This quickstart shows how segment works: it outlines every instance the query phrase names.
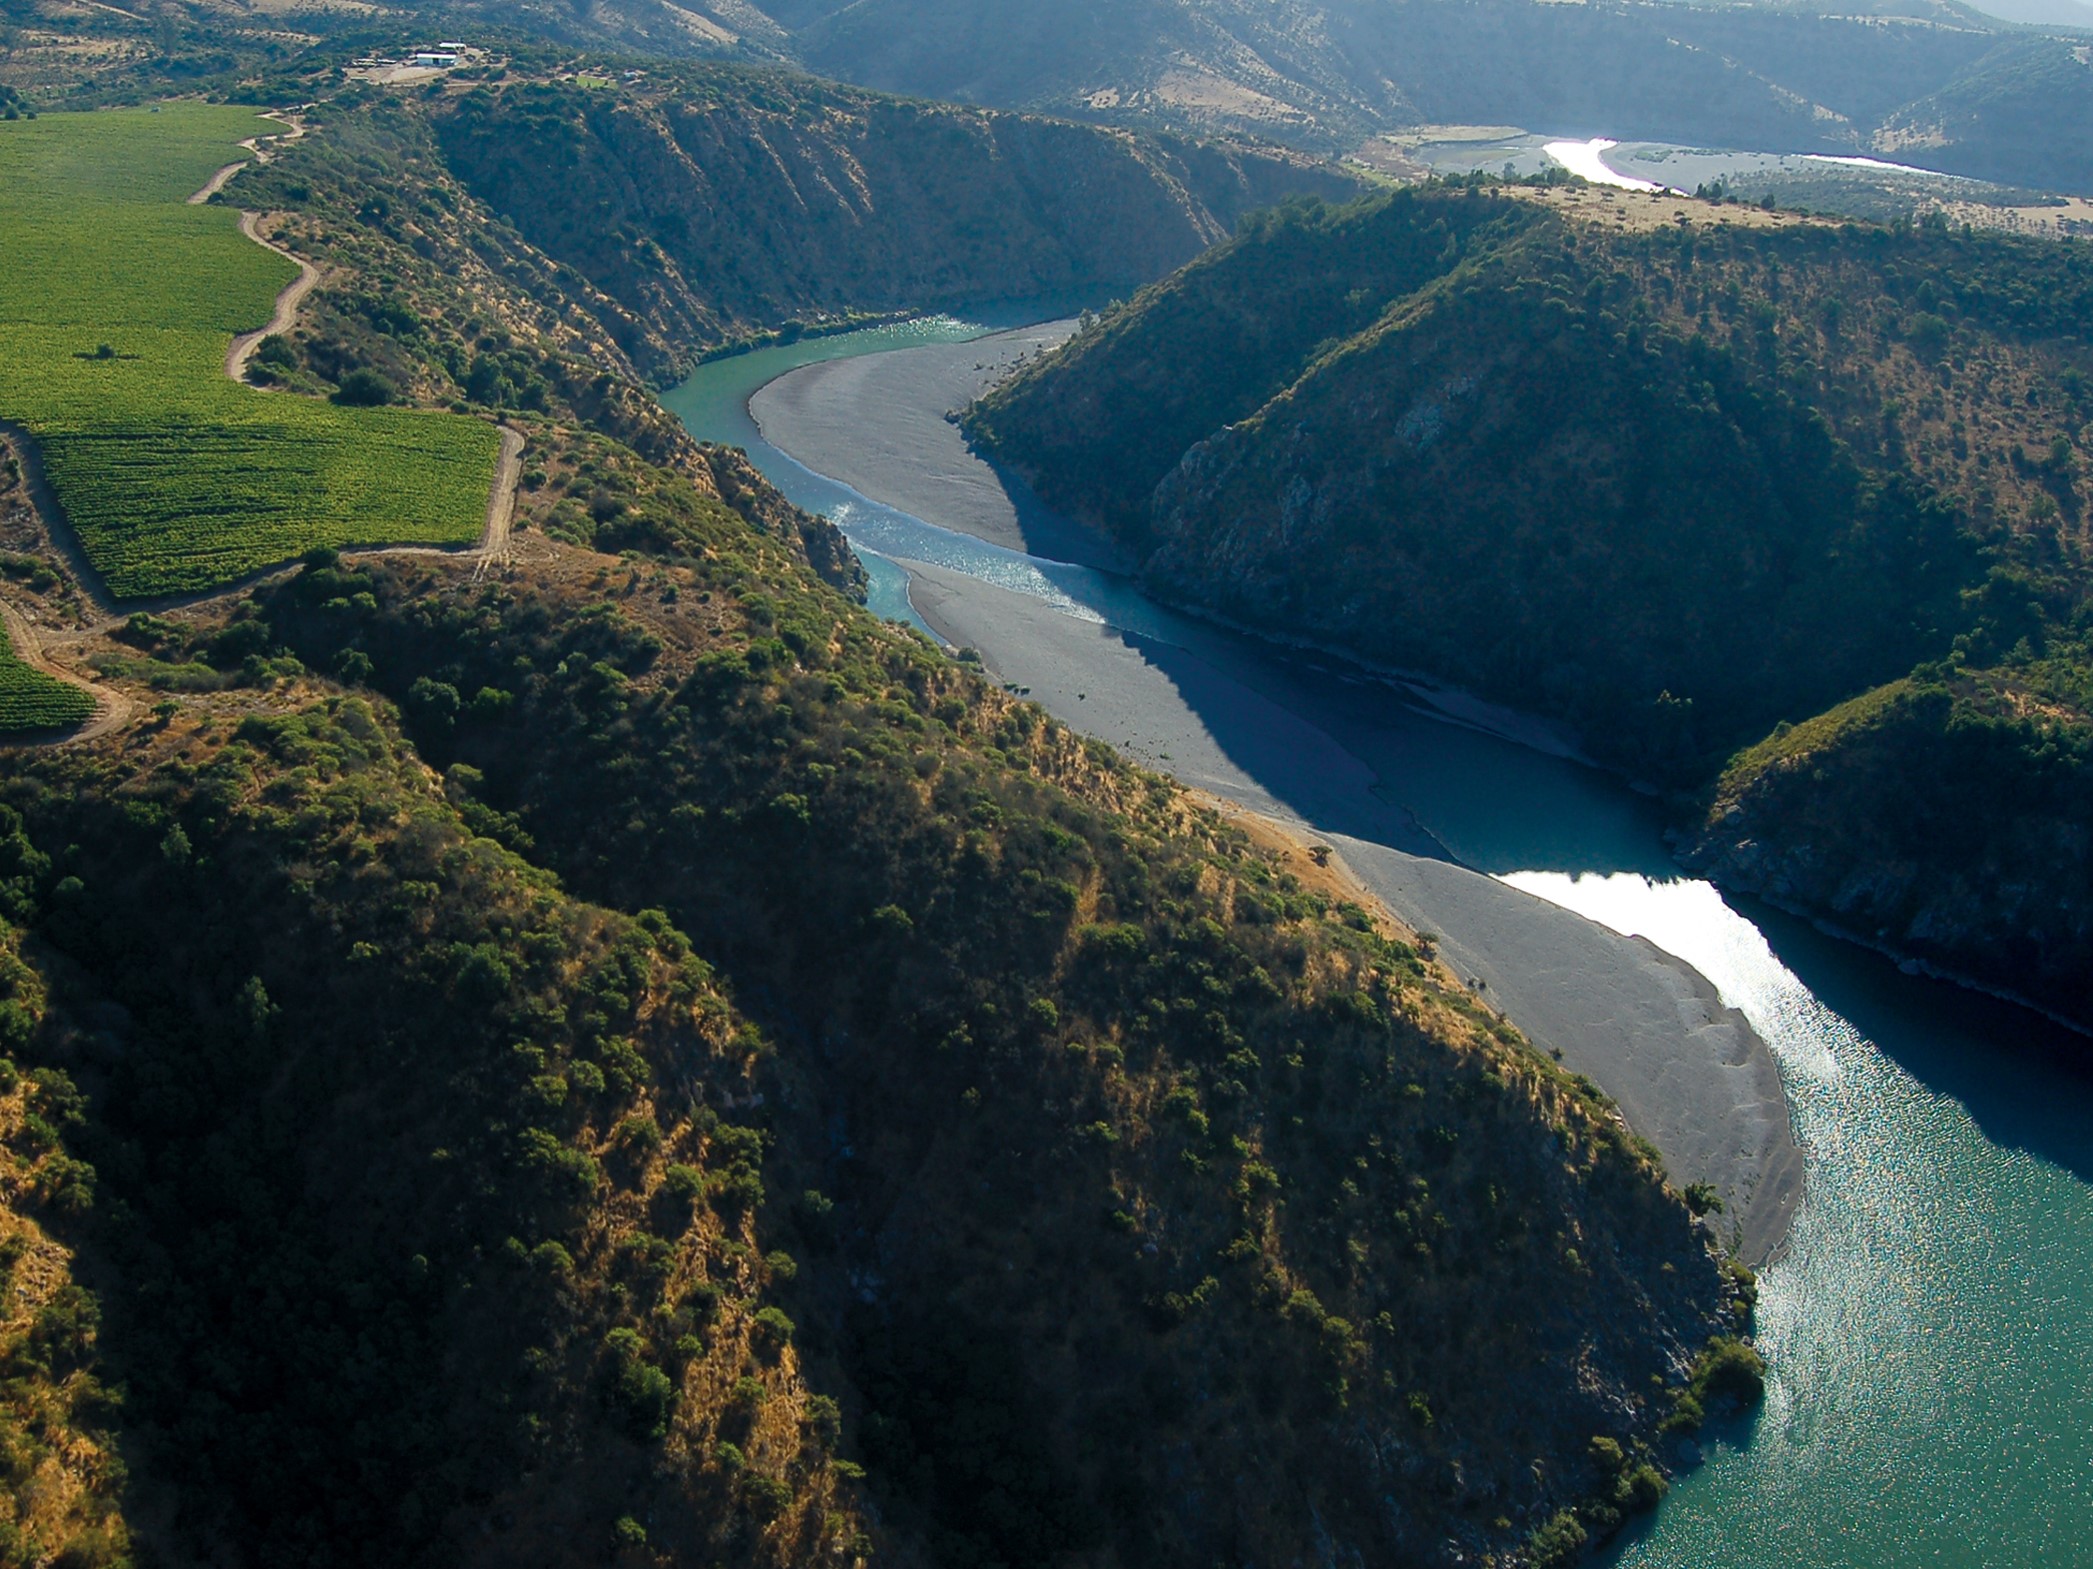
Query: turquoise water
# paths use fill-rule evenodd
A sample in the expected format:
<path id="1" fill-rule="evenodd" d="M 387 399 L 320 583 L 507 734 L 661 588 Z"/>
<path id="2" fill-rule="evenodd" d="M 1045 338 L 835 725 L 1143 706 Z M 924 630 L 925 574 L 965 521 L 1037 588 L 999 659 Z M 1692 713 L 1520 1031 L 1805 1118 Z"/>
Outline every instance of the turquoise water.
<path id="1" fill-rule="evenodd" d="M 1153 605 L 1124 579 L 991 547 L 896 512 L 810 472 L 754 435 L 745 399 L 777 374 L 815 359 L 976 336 L 992 324 L 943 319 L 713 363 L 668 400 L 700 437 L 740 443 L 796 503 L 826 512 L 887 572 L 888 606 L 902 579 L 891 558 L 936 562 L 1095 621 L 1226 659 L 1233 676 L 1299 697 L 1307 676 L 1309 716 L 1379 774 L 1378 792 L 1404 807 L 1460 861 L 1686 957 L 1749 1017 L 1778 1056 L 1808 1163 L 1806 1199 L 1785 1255 L 1762 1274 L 1759 1337 L 1772 1362 L 1767 1404 L 1747 1430 L 1710 1436 L 1705 1464 L 1682 1475 L 1654 1521 L 1612 1555 L 1626 1569 L 2001 1569 L 2093 1567 L 2093 1078 L 2082 1067 L 2088 1045 L 2020 1009 L 1915 976 L 1790 918 L 1682 875 L 1666 854 L 1655 808 L 1604 774 L 1429 715 L 1400 688 L 1329 664 L 1246 644 Z"/>
<path id="2" fill-rule="evenodd" d="M 830 517 L 849 537 L 870 579 L 866 607 L 881 618 L 906 622 L 934 636 L 908 602 L 906 572 L 891 558 L 898 552 L 920 560 L 940 560 L 922 550 L 940 548 L 942 540 L 921 538 L 927 527 L 808 470 L 764 440 L 747 410 L 748 398 L 770 381 L 808 364 L 937 343 L 962 342 L 1057 315 L 1070 314 L 1084 301 L 1023 302 L 974 312 L 967 317 L 937 315 L 752 351 L 705 364 L 687 381 L 664 394 L 660 400 L 697 438 L 744 448 L 773 484 L 800 508 Z M 1003 551 L 1015 580 L 1029 587 L 1032 579 L 1013 565 L 1026 559 Z"/>
<path id="3" fill-rule="evenodd" d="M 753 351 L 703 365 L 688 381 L 664 394 L 661 401 L 697 438 L 746 448 L 754 461 L 795 504 L 843 524 L 852 494 L 800 467 L 764 440 L 747 411 L 748 398 L 768 382 L 806 364 L 927 344 L 969 341 L 997 329 L 985 322 L 935 316 Z M 852 540 L 869 578 L 867 608 L 882 618 L 903 621 L 930 632 L 908 603 L 906 572 L 872 544 Z"/>

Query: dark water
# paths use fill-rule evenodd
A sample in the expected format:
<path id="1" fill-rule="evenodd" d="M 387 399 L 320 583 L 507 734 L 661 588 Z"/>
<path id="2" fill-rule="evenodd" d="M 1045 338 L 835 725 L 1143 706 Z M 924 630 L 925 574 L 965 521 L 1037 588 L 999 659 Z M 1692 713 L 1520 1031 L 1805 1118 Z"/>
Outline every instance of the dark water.
<path id="1" fill-rule="evenodd" d="M 1380 778 L 1378 788 L 1461 861 L 1688 959 L 1746 1014 L 1777 1054 L 1808 1164 L 1806 1199 L 1786 1254 L 1762 1276 L 1759 1340 L 1773 1362 L 1767 1403 L 1749 1431 L 1713 1440 L 1706 1464 L 1682 1477 L 1652 1524 L 1614 1556 L 1633 1569 L 1881 1569 L 1891 1566 L 2093 1567 L 2093 1082 L 2070 1056 L 2084 1046 L 2023 1010 L 1900 972 L 1890 962 L 1679 873 L 1666 856 L 1651 805 L 1595 770 L 1395 702 L 1388 688 L 1332 670 L 1316 701 L 1331 727 Z M 698 437 L 739 443 L 796 503 L 830 514 L 875 567 L 881 613 L 908 617 L 902 560 L 934 563 L 1142 637 L 1194 646 L 1202 633 L 1114 577 L 1009 551 L 935 528 L 816 475 L 761 440 L 747 416 L 746 398 L 777 375 L 813 360 L 977 337 L 999 324 L 948 317 L 715 362 L 667 399 Z M 1345 727 L 1346 705 L 1371 708 L 1373 724 Z"/>

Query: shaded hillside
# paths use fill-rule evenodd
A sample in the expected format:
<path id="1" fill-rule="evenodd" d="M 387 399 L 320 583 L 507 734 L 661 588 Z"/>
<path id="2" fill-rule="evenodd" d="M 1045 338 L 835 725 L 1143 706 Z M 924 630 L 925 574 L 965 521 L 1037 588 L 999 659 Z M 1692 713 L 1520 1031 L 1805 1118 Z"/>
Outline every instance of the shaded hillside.
<path id="1" fill-rule="evenodd" d="M 668 924 L 577 904 L 540 871 L 481 837 L 370 703 L 286 686 L 145 726 L 116 766 L 114 750 L 15 760 L 5 787 L 35 836 L 77 846 L 32 891 L 37 932 L 66 957 L 66 995 L 106 1020 L 98 1034 L 52 1053 L 89 1091 L 68 1148 L 93 1164 L 97 1205 L 77 1226 L 100 1250 L 101 1347 L 129 1387 L 121 1421 L 157 1556 L 179 1561 L 297 1559 L 308 1563 L 509 1562 L 602 1562 L 616 1551 L 623 1519 L 643 1519 L 658 1550 L 683 1559 L 728 1550 L 777 1561 L 849 1561 L 825 1515 L 854 1512 L 791 1346 L 765 1319 L 789 1270 L 754 1220 L 760 1135 L 718 1115 L 762 1045 Z M 745 1478 L 717 1464 L 712 1445 L 730 1435 L 757 1459 Z M 769 1552 L 748 1545 L 751 1521 L 768 1523 Z"/>
<path id="2" fill-rule="evenodd" d="M 1735 1322 L 1710 1244 L 1610 1112 L 1407 944 L 1281 875 L 1234 831 L 766 553 L 761 536 L 722 518 L 654 561 L 544 544 L 494 581 L 449 564 L 314 564 L 260 605 L 131 628 L 170 671 L 245 649 L 240 677 L 87 749 L 15 756 L 0 787 L 24 818 L 13 897 L 97 1031 L 19 1040 L 66 1148 L 51 1190 L 103 1260 L 72 1357 L 122 1380 L 131 1503 L 164 1561 L 292 1555 L 311 1563 L 1047 1562 L 1180 1563 L 1296 1555 L 1322 1533 L 1367 1555 L 1418 1560 L 1601 1529 L 1662 1492 L 1644 1446 L 1685 1404 L 1695 1350 Z"/>
<path id="3" fill-rule="evenodd" d="M 2038 39 L 2012 39 L 1938 89 L 1894 111 L 1875 134 L 1874 145 L 1890 156 L 1963 174 L 2081 192 L 2091 191 L 2086 136 L 2074 128 L 2093 126 L 2093 39 L 2064 44 Z"/>
<path id="4" fill-rule="evenodd" d="M 1177 799 L 911 640 L 770 572 L 717 531 L 685 539 L 672 568 L 632 567 L 598 614 L 578 614 L 572 591 L 528 573 L 494 586 L 416 571 L 314 572 L 274 597 L 271 619 L 310 663 L 362 668 L 400 698 L 426 752 L 570 883 L 620 905 L 661 905 L 776 1032 L 780 1050 L 757 1070 L 783 1191 L 825 1194 L 789 1307 L 804 1341 L 834 1358 L 851 1453 L 867 1464 L 898 1536 L 941 1562 L 1042 1561 L 1080 1548 L 1127 1564 L 1290 1555 L 1304 1542 L 1300 1497 L 1367 1555 L 1433 1555 L 1442 1536 L 1500 1541 L 1497 1513 L 1529 1530 L 1554 1502 L 1493 1457 L 1508 1431 L 1578 1475 L 1597 1409 L 1569 1389 L 1596 1319 L 1557 1270 L 1566 1245 L 1638 1296 L 1689 1345 L 1719 1324 L 1678 1293 L 1710 1278 L 1678 1210 L 1606 1219 L 1558 1186 L 1559 1161 L 1521 1103 L 1575 1112 L 1575 1094 L 1406 949 L 1346 929 Z M 1622 1339 L 1587 1354 L 1622 1394 L 1661 1371 Z M 1546 1289 L 1549 1310 L 1511 1327 L 1490 1309 Z M 1617 1132 L 1594 1196 L 1636 1166 Z M 1463 1468 L 1454 1513 L 1429 1499 L 1458 1455 Z M 1195 1501 L 1225 1475 L 1236 1503 L 1216 1518 Z M 473 698 L 463 709 L 428 691 L 430 669 Z M 1012 1496 L 984 1500 L 973 1477 L 1015 1476 Z M 1473 1232 L 1451 1217 L 1472 1200 L 1498 1219 Z"/>
<path id="5" fill-rule="evenodd" d="M 1139 553 L 1148 582 L 1178 600 L 1463 682 L 1504 701 L 1570 718 L 1596 756 L 1683 789 L 1711 780 L 1734 749 L 1951 652 L 1972 666 L 2036 660 L 2088 602 L 2082 489 L 2093 274 L 2080 247 L 1755 217 L 1728 223 L 1710 206 L 1571 194 L 1546 202 L 1470 187 L 1390 195 L 1340 210 L 1291 210 L 1141 296 L 987 399 L 967 416 L 974 435 L 1035 479 L 1046 498 L 1103 524 Z M 2072 907 L 2082 875 L 2061 865 L 2033 901 Z M 1948 788 L 1949 771 L 1917 769 L 1921 791 Z M 1844 811 L 1866 794 L 1857 783 L 1834 792 Z M 1938 837 L 1928 853 L 1969 867 Z M 1777 810 L 1754 821 L 1776 839 Z"/>
<path id="6" fill-rule="evenodd" d="M 2060 643 L 2032 662 L 1985 670 L 1938 663 L 1773 736 L 1740 755 L 1724 773 L 1706 819 L 1686 841 L 1685 859 L 1726 883 L 1827 918 L 1854 935 L 2034 1002 L 2082 1024 L 2093 1022 L 2093 765 L 2093 689 L 2084 648 Z"/>
<path id="7" fill-rule="evenodd" d="M 1781 718 L 1807 714 L 1946 649 L 1991 553 L 2084 573 L 2075 484 L 2086 347 L 2075 337 L 2093 277 L 2077 247 L 1783 222 L 1643 225 L 1627 234 L 1580 216 L 1644 210 L 1638 199 L 1579 208 L 1443 187 L 1334 210 L 1291 210 L 1141 297 L 982 402 L 969 428 L 1036 478 L 1048 499 L 1103 523 L 1143 554 L 1151 580 L 1231 615 L 1339 640 L 1375 659 L 1427 668 L 1580 722 L 1595 749 L 1633 768 L 1687 781 Z"/>
<path id="8" fill-rule="evenodd" d="M 104 1361 L 99 1303 L 86 1284 L 95 1268 L 77 1252 L 83 1221 L 96 1202 L 97 1173 L 65 1147 L 85 1124 L 86 1103 L 73 1076 L 47 1060 L 70 1055 L 98 1022 L 52 1005 L 49 956 L 26 948 L 22 922 L 32 915 L 37 884 L 50 875 L 50 862 L 22 836 L 20 818 L 0 808 L 0 1053 L 0 1140 L 10 1176 L 0 1206 L 0 1444 L 6 1467 L 0 1481 L 0 1562 L 96 1565 L 124 1562 L 132 1541 L 123 1512 L 127 1468 L 118 1441 L 123 1398 Z"/>
<path id="9" fill-rule="evenodd" d="M 618 97 L 546 84 L 470 92 L 435 115 L 436 132 L 451 167 L 468 188 L 545 254 L 575 269 L 647 327 L 651 342 L 624 347 L 657 363 L 784 323 L 963 302 L 1128 288 L 1161 275 L 1229 232 L 1239 214 L 1297 192 L 1343 192 L 1344 177 L 1280 154 L 1144 138 L 1024 117 L 890 99 L 797 77 L 716 70 L 654 83 L 645 95 Z"/>

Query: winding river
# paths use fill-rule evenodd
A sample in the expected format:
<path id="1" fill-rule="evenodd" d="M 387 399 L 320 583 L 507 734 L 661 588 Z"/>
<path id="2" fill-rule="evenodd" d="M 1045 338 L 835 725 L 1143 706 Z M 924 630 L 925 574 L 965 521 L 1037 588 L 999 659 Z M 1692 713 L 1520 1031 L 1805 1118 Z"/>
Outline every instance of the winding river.
<path id="1" fill-rule="evenodd" d="M 970 469 L 941 418 L 951 388 L 1058 339 L 1065 327 L 989 335 L 1004 322 L 944 317 L 756 352 L 709 365 L 665 399 L 698 437 L 742 445 L 790 498 L 836 519 L 873 570 L 876 609 L 977 646 L 993 672 L 1067 720 L 1219 794 L 1317 826 L 1400 907 L 1494 879 L 1688 961 L 1770 1046 L 1803 1157 L 1803 1196 L 1784 1249 L 1762 1273 L 1759 1337 L 1772 1362 L 1767 1402 L 1748 1430 L 1710 1436 L 1705 1459 L 1612 1560 L 1635 1569 L 1880 1569 L 1884 1566 L 2066 1566 L 2093 1563 L 2093 1092 L 2085 1045 L 2024 1011 L 1926 979 L 1677 872 L 1650 804 L 1573 758 L 1540 727 L 1318 656 L 1243 639 L 1153 605 L 1100 552 L 977 463 Z M 1483 924 L 1467 950 L 1449 938 L 1448 953 L 1526 1024 L 1514 930 Z M 1674 1136 L 1721 1160 L 1723 1128 L 1688 1126 Z M 760 389 L 759 411 L 788 451 L 765 440 L 747 406 Z"/>

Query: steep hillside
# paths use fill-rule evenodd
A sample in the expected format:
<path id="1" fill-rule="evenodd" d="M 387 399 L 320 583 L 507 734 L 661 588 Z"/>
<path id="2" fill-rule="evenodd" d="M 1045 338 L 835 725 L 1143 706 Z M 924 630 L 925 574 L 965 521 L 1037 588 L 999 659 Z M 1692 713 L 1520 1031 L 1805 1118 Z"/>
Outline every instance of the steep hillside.
<path id="1" fill-rule="evenodd" d="M 1468 187 L 1391 195 L 1338 211 L 1292 210 L 1143 295 L 987 399 L 968 416 L 972 433 L 1035 478 L 1048 499 L 1101 523 L 1139 552 L 1149 582 L 1178 600 L 1441 675 L 1577 723 L 1593 753 L 1682 790 L 1712 779 L 1734 749 L 1959 648 L 1970 665 L 2032 658 L 2088 598 L 2082 490 L 2093 272 L 2078 246 L 1827 225 L 1683 202 Z"/>
<path id="2" fill-rule="evenodd" d="M 2078 1022 L 2093 1021 L 2093 771 L 2093 725 L 2085 651 L 2063 645 L 2031 663 L 1987 670 L 1936 664 L 1776 734 L 1740 755 L 1724 773 L 1705 821 L 1686 841 L 1685 859 L 1726 883 L 1823 916 L 1857 937 L 2024 998 Z"/>
<path id="3" fill-rule="evenodd" d="M 135 1504 L 163 1557 L 293 1554 L 308 1562 L 944 1562 L 1172 1563 L 1297 1554 L 1320 1531 L 1367 1554 L 1420 1560 L 1604 1527 L 1662 1490 L 1641 1449 L 1684 1396 L 1694 1351 L 1734 1322 L 1709 1244 L 1604 1106 L 1476 1005 L 1441 969 L 1273 871 L 1238 835 L 894 629 L 880 627 L 723 521 L 671 565 L 542 545 L 494 582 L 443 564 L 313 565 L 260 607 L 154 625 L 154 662 L 175 669 L 233 641 L 259 652 L 240 679 L 92 748 L 16 758 L 3 787 L 25 821 L 19 901 L 96 1034 L 23 1042 L 24 1065 L 78 1076 L 58 1126 L 95 1207 L 68 1223 L 100 1250 L 98 1357 L 130 1390 L 121 1418 Z M 276 635 L 348 688 L 297 673 Z M 355 683 L 400 695 L 403 729 Z"/>
<path id="4" fill-rule="evenodd" d="M 1611 214 L 1657 215 L 1643 198 L 1576 206 L 1469 187 L 1394 194 L 1343 210 L 1292 210 L 1135 300 L 973 410 L 969 429 L 1036 478 L 1048 499 L 1104 524 L 1143 555 L 1150 580 L 1229 615 L 1336 639 L 1377 660 L 1425 667 L 1580 722 L 1595 749 L 1633 768 L 1685 782 L 1781 718 L 1805 715 L 1947 649 L 1988 551 L 2084 574 L 2075 475 L 2087 353 L 2074 336 L 2093 278 L 2077 248 L 1781 221 L 1611 224 Z"/>
<path id="5" fill-rule="evenodd" d="M 0 1134 L 8 1174 L 0 1200 L 0 1452 L 6 1459 L 0 1487 L 0 1559 L 19 1564 L 55 1562 L 93 1566 L 126 1561 L 131 1535 L 123 1510 L 127 1468 L 117 1444 L 123 1393 L 108 1382 L 97 1299 L 82 1282 L 93 1270 L 75 1248 L 96 1198 L 96 1171 L 66 1152 L 66 1141 L 84 1125 L 86 1106 L 75 1078 L 56 1066 L 23 1067 L 20 1058 L 66 1055 L 92 1024 L 51 1005 L 49 964 L 25 954 L 22 921 L 32 913 L 37 882 L 50 874 L 49 862 L 22 837 L 19 817 L 0 814 L 0 902 L 7 920 L 0 933 Z"/>
<path id="6" fill-rule="evenodd" d="M 1662 1496 L 1671 1435 L 1757 1387 L 1749 1289 L 1608 1102 L 1532 1047 L 1390 922 L 1300 883 L 1237 830 L 854 603 L 833 529 L 793 511 L 738 458 L 682 439 L 637 385 L 615 300 L 493 218 L 435 155 L 418 108 L 346 102 L 314 114 L 306 141 L 231 192 L 328 268 L 312 314 L 264 361 L 288 397 L 381 366 L 403 397 L 498 412 L 525 438 L 517 539 L 498 557 L 315 555 L 258 589 L 111 623 L 55 589 L 36 606 L 65 662 L 130 697 L 130 719 L 98 740 L 0 755 L 0 894 L 36 965 L 0 1012 L 30 1146 L 0 1237 L 34 1223 L 18 1316 L 1 1324 L 19 1528 L 82 1563 L 163 1562 L 1104 1565 L 1297 1560 L 1325 1550 L 1376 1562 L 1556 1561 Z M 60 1245 L 93 1264 L 69 1292 Z"/>
<path id="7" fill-rule="evenodd" d="M 625 344 L 629 352 L 680 357 L 778 324 L 952 303 L 1127 288 L 1160 276 L 1229 232 L 1240 214 L 1295 192 L 1340 193 L 1344 177 L 1287 156 L 1106 132 L 1056 122 L 891 99 L 798 77 L 717 69 L 655 79 L 644 94 L 608 95 L 545 84 L 471 91 L 435 114 L 435 131 L 451 168 L 471 191 L 544 253 L 571 267 L 649 326 L 653 344 Z"/>
<path id="8" fill-rule="evenodd" d="M 1143 780 L 914 643 L 752 566 L 719 534 L 676 567 L 631 569 L 597 615 L 530 573 L 496 586 L 414 571 L 316 572 L 275 596 L 268 614 L 308 662 L 357 669 L 402 698 L 420 744 L 571 884 L 622 906 L 660 906 L 768 1017 L 782 1047 L 758 1078 L 787 1190 L 827 1194 L 791 1312 L 837 1363 L 848 1429 L 899 1530 L 945 1562 L 1036 1561 L 1082 1547 L 1128 1564 L 1289 1555 L 1302 1549 L 1301 1486 L 1328 1528 L 1370 1556 L 1433 1554 L 1443 1534 L 1480 1542 L 1525 1533 L 1555 1506 L 1481 1436 L 1513 1429 L 1548 1449 L 1543 1474 L 1578 1469 L 1598 1409 L 1569 1395 L 1584 1283 L 1556 1278 L 1559 1246 L 1633 1270 L 1647 1308 L 1689 1344 L 1719 1325 L 1652 1281 L 1708 1281 L 1681 1218 L 1668 1251 L 1663 1210 L 1604 1221 L 1557 1185 L 1549 1143 L 1512 1131 L 1543 1106 L 1574 1112 L 1538 1054 L 1498 1039 L 1442 975 L 1314 910 L 1157 781 Z M 1595 1355 L 1621 1394 L 1647 1379 L 1630 1332 Z M 1492 1322 L 1488 1302 L 1530 1300 L 1546 1277 L 1550 1311 L 1515 1328 Z M 1253 1476 L 1223 1518 L 1195 1504 L 1215 1478 Z M 1427 1494 L 1457 1455 L 1464 1475 L 1452 1515 Z M 973 1478 L 1010 1469 L 1023 1483 L 1007 1501 L 984 1500 Z M 1506 1219 L 1457 1241 L 1469 1199 Z M 476 698 L 461 708 L 430 688 L 429 669 Z"/>
<path id="9" fill-rule="evenodd" d="M 764 1562 L 848 1561 L 837 1522 L 860 1518 L 788 1339 L 767 1318 L 790 1271 L 755 1220 L 761 1135 L 719 1117 L 762 1044 L 668 924 L 587 906 L 468 826 L 459 809 L 368 701 L 289 684 L 148 723 L 124 749 L 16 760 L 5 785 L 32 838 L 74 848 L 27 890 L 39 936 L 65 956 L 66 994 L 105 1021 L 96 1035 L 33 1057 L 77 1074 L 87 1094 L 67 1146 L 92 1165 L 97 1207 L 80 1226 L 102 1249 L 100 1347 L 127 1385 L 121 1421 L 157 1553 L 188 1561 L 292 1556 L 313 1563 L 403 1563 L 514 1560 L 519 1542 L 542 1563 L 604 1561 L 634 1519 L 656 1551 L 680 1560 L 732 1550 Z M 746 1476 L 718 1462 L 729 1438 L 756 1458 Z"/>
<path id="10" fill-rule="evenodd" d="M 1958 173 L 2080 192 L 2090 191 L 2084 138 L 2063 129 L 2093 124 L 2093 40 L 2012 39 L 1938 89 L 1895 110 L 1874 134 L 1873 145 L 1888 155 Z"/>

